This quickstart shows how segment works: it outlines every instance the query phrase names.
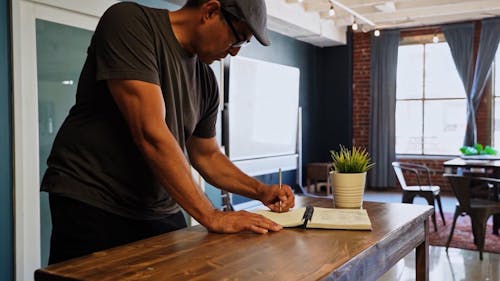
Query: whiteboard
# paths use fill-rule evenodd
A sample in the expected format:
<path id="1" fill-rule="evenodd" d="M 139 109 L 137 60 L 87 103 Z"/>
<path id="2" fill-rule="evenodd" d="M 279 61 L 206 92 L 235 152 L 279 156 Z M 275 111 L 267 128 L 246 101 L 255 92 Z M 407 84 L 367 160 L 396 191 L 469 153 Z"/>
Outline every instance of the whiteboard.
<path id="1" fill-rule="evenodd" d="M 241 57 L 234 57 L 230 59 L 229 70 L 229 79 L 227 113 L 228 130 L 227 134 L 228 138 L 228 155 L 231 160 L 240 160 L 287 155 L 297 153 L 297 132 L 299 97 L 299 80 L 300 72 L 298 68 L 257 60 Z"/>

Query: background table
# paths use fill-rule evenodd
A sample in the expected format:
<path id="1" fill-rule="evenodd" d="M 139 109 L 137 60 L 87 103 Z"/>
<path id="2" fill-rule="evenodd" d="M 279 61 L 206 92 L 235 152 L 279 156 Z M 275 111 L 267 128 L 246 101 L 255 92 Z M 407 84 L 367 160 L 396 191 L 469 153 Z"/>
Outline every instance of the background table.
<path id="1" fill-rule="evenodd" d="M 209 233 L 201 225 L 169 233 L 50 266 L 35 272 L 35 280 L 174 280 L 333 280 L 375 280 L 416 247 L 416 280 L 428 280 L 428 218 L 433 212 L 432 207 L 421 205 L 364 202 L 364 206 L 370 217 L 373 227 L 373 231 L 355 231 L 288 228 L 279 232 L 262 235 L 250 233 L 230 234 L 221 234 Z M 297 197 L 297 206 L 313 205 L 332 208 L 332 199 Z"/>
<path id="2" fill-rule="evenodd" d="M 445 173 L 456 173 L 457 169 L 462 169 L 481 168 L 485 169 L 485 173 L 491 174 L 496 178 L 500 178 L 500 160 L 466 160 L 459 157 L 447 161 L 443 163 L 445 169 Z"/>
<path id="3" fill-rule="evenodd" d="M 500 160 L 466 160 L 459 157 L 450 160 L 443 163 L 445 169 L 445 173 L 460 174 L 457 169 L 468 169 L 481 168 L 485 169 L 484 174 L 485 177 L 491 177 L 495 178 L 500 179 Z M 499 235 L 500 223 L 500 215 L 496 214 L 498 215 L 494 215 L 493 224 L 493 234 Z M 493 194 L 493 198 L 489 198 L 492 200 L 498 201 L 498 194 Z M 497 187 L 497 192 L 500 188 Z M 473 172 L 473 170 L 470 171 Z"/>

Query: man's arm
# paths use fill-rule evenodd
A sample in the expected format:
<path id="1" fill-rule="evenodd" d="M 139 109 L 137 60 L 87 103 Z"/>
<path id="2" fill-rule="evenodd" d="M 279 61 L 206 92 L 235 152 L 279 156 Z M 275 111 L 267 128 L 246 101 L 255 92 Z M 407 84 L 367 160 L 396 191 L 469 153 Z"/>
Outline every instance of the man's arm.
<path id="1" fill-rule="evenodd" d="M 240 194 L 250 198 L 260 200 L 273 211 L 280 211 L 279 203 L 281 200 L 281 211 L 287 211 L 294 206 L 294 197 L 292 189 L 287 185 L 283 185 L 281 191 L 278 184 L 272 185 L 266 185 L 247 175 L 237 168 L 225 155 L 221 153 L 215 138 L 203 138 L 191 136 L 186 145 L 189 155 L 191 163 L 209 183 L 230 192 Z"/>
<path id="2" fill-rule="evenodd" d="M 278 225 L 258 215 L 246 212 L 232 212 L 226 213 L 216 210 L 193 181 L 190 168 L 182 150 L 171 133 L 165 121 L 165 108 L 161 90 L 159 86 L 154 84 L 135 80 L 108 80 L 108 86 L 116 104 L 122 113 L 128 125 L 134 141 L 145 157 L 154 174 L 161 184 L 172 197 L 177 202 L 192 216 L 211 231 L 218 232 L 236 232 L 248 230 L 260 233 L 264 233 L 270 230 L 276 231 L 282 228 Z"/>

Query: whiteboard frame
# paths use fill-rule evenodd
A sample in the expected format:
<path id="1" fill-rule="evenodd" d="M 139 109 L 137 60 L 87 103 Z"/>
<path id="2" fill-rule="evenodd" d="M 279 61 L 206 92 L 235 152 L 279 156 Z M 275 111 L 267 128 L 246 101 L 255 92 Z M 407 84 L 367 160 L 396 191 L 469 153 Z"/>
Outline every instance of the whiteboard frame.
<path id="1" fill-rule="evenodd" d="M 300 69 L 296 67 L 260 60 L 239 56 L 231 58 L 229 65 L 227 89 L 224 116 L 224 143 L 228 157 L 233 161 L 244 161 L 255 159 L 293 155 L 298 154 L 297 143 L 299 111 L 299 91 Z M 260 72 L 264 69 L 269 72 L 287 73 L 287 76 L 280 76 L 287 82 L 275 81 L 277 75 L 270 76 L 265 72 Z M 267 132 L 269 126 L 254 126 L 268 122 L 272 124 L 273 132 Z M 282 129 L 281 135 L 277 138 L 272 134 Z M 254 78 L 245 79 L 246 76 L 251 76 L 255 73 Z M 288 122 L 289 119 L 295 119 L 295 123 Z M 258 79 L 257 83 L 252 83 L 254 79 Z M 233 101 L 237 97 L 238 103 Z M 294 134 L 287 134 L 291 130 Z M 235 73 L 240 73 L 236 78 Z M 234 125 L 237 121 L 238 126 Z M 234 150 L 237 145 L 237 151 Z"/>

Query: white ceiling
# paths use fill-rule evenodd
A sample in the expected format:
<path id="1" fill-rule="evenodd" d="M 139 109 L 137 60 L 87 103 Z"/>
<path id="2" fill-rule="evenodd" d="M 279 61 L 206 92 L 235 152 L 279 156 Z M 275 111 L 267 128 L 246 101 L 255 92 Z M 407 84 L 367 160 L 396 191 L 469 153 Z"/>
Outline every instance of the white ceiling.
<path id="1" fill-rule="evenodd" d="M 320 47 L 342 45 L 346 43 L 345 31 L 347 27 L 352 25 L 355 18 L 360 27 L 358 32 L 367 32 L 376 29 L 404 28 L 436 25 L 448 23 L 483 19 L 489 17 L 500 16 L 500 0 L 395 0 L 391 1 L 383 0 L 265 0 L 268 12 L 268 26 L 270 30 L 277 32 Z M 168 2 L 176 6 L 182 6 L 186 0 L 133 0 L 144 4 L 154 2 Z M 336 13 L 333 17 L 328 15 L 332 2 Z"/>
<path id="2" fill-rule="evenodd" d="M 360 27 L 365 32 L 376 29 L 400 28 L 433 25 L 481 19 L 489 17 L 500 16 L 500 0 L 477 0 L 473 1 L 455 0 L 396 0 L 390 1 L 373 0 L 266 0 L 268 7 L 280 2 L 288 8 L 281 8 L 283 15 L 279 18 L 287 18 L 286 9 L 295 9 L 300 11 L 304 17 L 318 17 L 321 25 L 329 24 L 331 29 L 344 30 L 356 20 Z M 342 38 L 335 38 L 319 34 L 315 37 L 311 35 L 311 43 L 320 46 L 330 46 L 346 43 Z M 289 22 L 288 29 L 294 30 L 302 24 L 300 23 Z M 331 2 L 336 12 L 334 16 L 329 15 Z M 273 18 L 270 22 L 270 28 L 273 29 Z M 308 38 L 297 39 L 308 42 Z M 282 33 L 281 30 L 274 30 Z"/>
<path id="3" fill-rule="evenodd" d="M 327 14 L 330 8 L 329 0 L 303 0 L 302 5 L 305 12 L 319 13 L 322 18 L 330 19 L 334 21 L 335 25 L 351 25 L 352 21 L 352 14 L 341 8 L 343 5 L 367 19 L 373 22 L 377 27 L 386 28 L 404 27 L 430 25 L 460 21 L 475 20 L 500 15 L 500 0 L 478 0 L 474 1 L 454 0 L 395 0 L 391 1 L 375 0 L 345 0 L 333 1 L 336 12 L 335 16 L 331 17 Z M 296 3 L 300 0 L 287 0 L 291 4 Z M 359 18 L 358 21 L 363 22 Z"/>

